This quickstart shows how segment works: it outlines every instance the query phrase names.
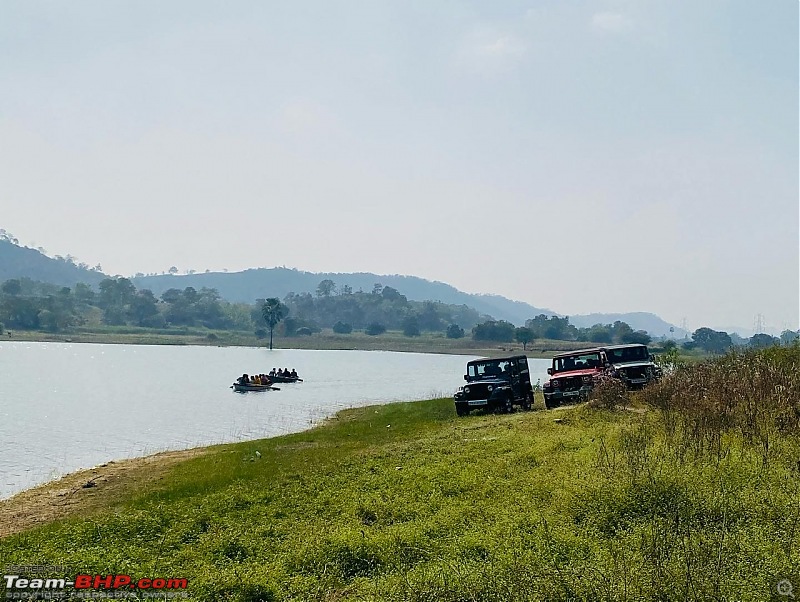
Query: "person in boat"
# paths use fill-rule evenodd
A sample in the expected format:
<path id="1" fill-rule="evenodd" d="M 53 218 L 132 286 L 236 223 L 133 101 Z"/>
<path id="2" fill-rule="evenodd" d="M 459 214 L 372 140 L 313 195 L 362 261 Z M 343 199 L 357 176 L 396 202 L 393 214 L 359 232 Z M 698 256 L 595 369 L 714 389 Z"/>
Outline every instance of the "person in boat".
<path id="1" fill-rule="evenodd" d="M 276 368 L 273 367 L 269 374 L 270 377 L 272 377 L 276 376 Z"/>
<path id="2" fill-rule="evenodd" d="M 298 375 L 295 369 L 293 368 L 289 376 L 294 379 L 298 379 Z"/>
<path id="3" fill-rule="evenodd" d="M 262 385 L 268 386 L 272 386 L 272 381 L 267 374 L 262 374 L 261 377 L 261 381 Z"/>
<path id="4" fill-rule="evenodd" d="M 243 375 L 238 378 L 237 379 L 237 383 L 240 385 L 245 385 L 249 384 L 249 378 L 248 374 L 244 373 Z"/>

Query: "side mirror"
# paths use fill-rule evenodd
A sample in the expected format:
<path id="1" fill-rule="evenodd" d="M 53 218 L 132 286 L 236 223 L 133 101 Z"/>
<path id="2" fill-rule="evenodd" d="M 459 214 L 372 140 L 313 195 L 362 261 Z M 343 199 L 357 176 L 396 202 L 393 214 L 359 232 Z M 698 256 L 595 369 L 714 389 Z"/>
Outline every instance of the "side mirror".
<path id="1" fill-rule="evenodd" d="M 547 368 L 547 373 L 548 375 L 552 375 L 553 373 L 553 368 L 551 367 L 549 368 Z"/>
<path id="2" fill-rule="evenodd" d="M 468 379 L 468 375 L 464 375 L 464 377 L 463 377 L 466 382 Z"/>

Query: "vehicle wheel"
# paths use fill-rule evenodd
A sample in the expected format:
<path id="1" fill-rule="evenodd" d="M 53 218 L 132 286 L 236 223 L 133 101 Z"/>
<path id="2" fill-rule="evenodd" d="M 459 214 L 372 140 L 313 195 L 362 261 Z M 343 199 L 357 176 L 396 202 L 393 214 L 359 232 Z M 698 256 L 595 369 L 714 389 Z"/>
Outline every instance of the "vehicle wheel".
<path id="1" fill-rule="evenodd" d="M 507 413 L 509 414 L 513 412 L 513 397 L 509 396 L 504 401 L 502 408 L 503 413 Z"/>
<path id="2" fill-rule="evenodd" d="M 457 416 L 461 417 L 465 416 L 469 414 L 469 409 L 456 405 L 456 412 Z"/>
<path id="3" fill-rule="evenodd" d="M 524 411 L 531 411 L 534 400 L 532 394 L 528 393 L 524 399 L 523 402 L 522 407 Z"/>

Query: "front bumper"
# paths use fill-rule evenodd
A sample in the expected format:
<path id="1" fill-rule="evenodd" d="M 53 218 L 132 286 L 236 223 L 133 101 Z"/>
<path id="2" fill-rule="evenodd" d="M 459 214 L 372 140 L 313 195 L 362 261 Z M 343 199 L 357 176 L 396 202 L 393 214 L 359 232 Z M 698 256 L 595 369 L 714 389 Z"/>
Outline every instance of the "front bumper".
<path id="1" fill-rule="evenodd" d="M 584 386 L 577 390 L 563 391 L 556 389 L 548 391 L 547 390 L 543 391 L 544 396 L 546 401 L 551 401 L 556 402 L 578 400 L 584 399 L 588 397 L 592 389 L 592 386 Z"/>

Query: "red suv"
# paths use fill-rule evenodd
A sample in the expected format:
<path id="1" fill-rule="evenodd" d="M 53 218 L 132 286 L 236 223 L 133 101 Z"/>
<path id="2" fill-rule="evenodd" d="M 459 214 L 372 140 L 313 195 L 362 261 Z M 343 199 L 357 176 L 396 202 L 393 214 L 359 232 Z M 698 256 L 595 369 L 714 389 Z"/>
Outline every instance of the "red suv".
<path id="1" fill-rule="evenodd" d="M 554 356 L 551 367 L 546 370 L 550 377 L 542 386 L 546 407 L 550 409 L 559 405 L 564 401 L 575 401 L 587 399 L 594 385 L 597 378 L 605 372 L 607 364 L 606 350 L 599 348 L 591 348 L 564 353 Z"/>

